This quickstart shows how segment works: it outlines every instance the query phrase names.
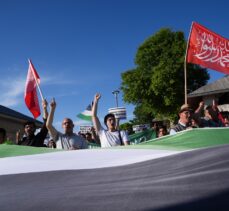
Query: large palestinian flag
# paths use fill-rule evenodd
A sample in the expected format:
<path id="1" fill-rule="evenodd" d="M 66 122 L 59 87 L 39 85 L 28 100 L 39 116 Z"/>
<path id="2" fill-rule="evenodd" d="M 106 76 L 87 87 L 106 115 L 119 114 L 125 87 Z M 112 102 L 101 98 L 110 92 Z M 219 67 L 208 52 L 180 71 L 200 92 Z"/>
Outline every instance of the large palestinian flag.
<path id="1" fill-rule="evenodd" d="M 73 151 L 60 151 L 49 149 L 7 145 L 0 145 L 0 211 L 23 210 L 93 210 L 156 210 L 160 211 L 169 210 L 229 210 L 229 128 L 222 129 L 194 129 L 169 136 L 126 147 L 116 147 L 108 149 L 92 149 Z"/>

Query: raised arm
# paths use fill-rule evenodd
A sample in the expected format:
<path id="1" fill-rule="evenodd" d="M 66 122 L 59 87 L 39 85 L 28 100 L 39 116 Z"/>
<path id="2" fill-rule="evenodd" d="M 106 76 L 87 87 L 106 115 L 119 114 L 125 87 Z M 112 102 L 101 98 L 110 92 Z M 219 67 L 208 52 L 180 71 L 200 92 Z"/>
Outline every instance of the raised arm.
<path id="1" fill-rule="evenodd" d="M 94 97 L 94 99 L 92 109 L 92 120 L 94 127 L 96 131 L 97 134 L 98 132 L 98 130 L 99 132 L 101 128 L 101 124 L 97 116 L 97 112 L 98 102 L 101 97 L 102 96 L 98 93 L 96 93 Z"/>
<path id="2" fill-rule="evenodd" d="M 196 114 L 201 115 L 201 113 L 204 109 L 204 102 L 202 101 L 200 102 L 198 107 L 195 111 Z"/>
<path id="3" fill-rule="evenodd" d="M 57 132 L 55 128 L 54 128 L 52 124 L 53 124 L 53 120 L 55 111 L 56 105 L 55 99 L 53 98 L 50 104 L 50 112 L 47 119 L 46 126 L 50 134 L 55 141 L 56 135 L 57 137 Z"/>
<path id="4" fill-rule="evenodd" d="M 43 112 L 43 119 L 47 120 L 48 116 L 47 106 L 48 104 L 45 98 L 42 102 Z"/>
<path id="5" fill-rule="evenodd" d="M 46 100 L 44 100 L 46 99 L 42 100 L 43 115 L 43 120 L 44 122 L 40 132 L 43 138 L 45 138 L 47 135 L 48 130 L 47 132 L 46 122 L 48 117 L 47 106 L 48 104 Z"/>

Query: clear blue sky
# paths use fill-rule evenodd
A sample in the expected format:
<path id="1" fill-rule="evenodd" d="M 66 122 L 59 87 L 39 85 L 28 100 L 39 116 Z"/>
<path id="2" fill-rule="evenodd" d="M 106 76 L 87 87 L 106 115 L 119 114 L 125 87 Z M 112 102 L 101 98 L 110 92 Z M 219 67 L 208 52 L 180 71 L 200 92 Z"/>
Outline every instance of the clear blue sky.
<path id="1" fill-rule="evenodd" d="M 8 107 L 27 115 L 32 116 L 26 107 L 23 98 L 24 88 L 28 67 L 27 59 L 31 58 L 41 78 L 41 89 L 49 102 L 53 96 L 57 102 L 57 107 L 54 122 L 56 127 L 60 130 L 60 123 L 65 116 L 73 119 L 76 126 L 80 124 L 87 124 L 87 122 L 82 123 L 76 116 L 79 112 L 83 111 L 92 100 L 95 93 L 99 91 L 102 95 L 98 113 L 101 119 L 107 112 L 108 108 L 115 106 L 115 99 L 111 92 L 120 87 L 121 79 L 120 73 L 135 67 L 134 60 L 137 49 L 145 40 L 163 27 L 168 27 L 174 30 L 180 30 L 184 32 L 187 39 L 192 20 L 195 21 L 229 39 L 229 0 L 220 0 L 216 2 L 195 0 L 191 1 L 169 0 L 154 1 L 150 0 L 34 0 L 2 0 L 0 4 L 0 25 L 1 29 L 0 40 L 0 64 L 1 80 L 0 87 L 1 95 L 0 104 Z M 125 104 L 122 100 L 122 94 L 119 94 L 119 104 L 127 108 L 128 119 L 133 119 L 133 106 Z M 211 82 L 224 75 L 214 71 L 209 71 L 211 75 Z"/>

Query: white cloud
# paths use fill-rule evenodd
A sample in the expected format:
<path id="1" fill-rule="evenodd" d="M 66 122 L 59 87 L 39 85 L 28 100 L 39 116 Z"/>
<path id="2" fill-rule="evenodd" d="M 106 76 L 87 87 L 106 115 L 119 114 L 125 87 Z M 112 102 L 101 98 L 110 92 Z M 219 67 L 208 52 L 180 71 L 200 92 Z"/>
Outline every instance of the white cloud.
<path id="1" fill-rule="evenodd" d="M 47 100 L 51 99 L 52 97 L 59 98 L 69 97 L 74 97 L 79 95 L 81 91 L 81 87 L 86 86 L 90 83 L 87 76 L 86 78 L 79 76 L 76 77 L 71 74 L 66 74 L 68 70 L 64 71 L 60 71 L 56 70 L 54 74 L 50 74 L 54 71 L 48 72 L 42 73 L 44 74 L 39 74 L 41 79 L 41 86 L 40 86 L 44 96 Z M 25 83 L 27 74 L 27 71 L 21 71 L 21 67 L 15 66 L 8 68 L 6 75 L 2 75 L 0 82 L 0 89 L 1 93 L 0 104 L 7 107 L 17 110 L 21 108 L 25 109 L 24 96 Z M 84 125 L 89 123 L 85 122 L 77 121 L 75 122 L 76 130 L 79 125 Z M 58 123 L 56 127 L 59 130 L 61 130 L 61 123 Z M 89 75 L 89 77 L 95 79 L 96 75 Z"/>
<path id="2" fill-rule="evenodd" d="M 0 81 L 0 89 L 1 93 L 0 104 L 5 106 L 8 107 L 14 107 L 24 102 L 24 95 L 25 83 L 26 79 L 25 76 L 20 75 L 16 76 L 11 77 L 7 76 L 6 78 L 2 78 Z M 77 82 L 72 80 L 63 79 L 63 77 L 43 76 L 41 78 L 41 84 L 42 86 L 55 85 L 65 85 L 69 84 L 69 85 L 73 84 L 77 84 Z M 59 93 L 58 96 L 63 97 L 63 96 L 76 95 L 79 93 L 75 91 L 71 91 L 73 92 L 68 92 L 65 94 Z"/>
<path id="3" fill-rule="evenodd" d="M 6 106 L 15 106 L 23 102 L 23 96 L 25 83 L 25 79 L 21 77 L 16 77 L 18 78 L 9 78 L 1 79 L 0 82 L 0 89 L 2 94 L 1 95 L 0 104 Z"/>

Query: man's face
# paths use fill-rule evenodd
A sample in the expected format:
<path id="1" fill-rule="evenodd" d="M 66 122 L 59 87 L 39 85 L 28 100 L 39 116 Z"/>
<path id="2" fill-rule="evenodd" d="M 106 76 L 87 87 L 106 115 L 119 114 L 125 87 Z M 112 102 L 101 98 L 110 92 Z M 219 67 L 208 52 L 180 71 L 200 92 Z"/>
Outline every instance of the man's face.
<path id="1" fill-rule="evenodd" d="M 158 132 L 158 137 L 162 137 L 162 136 L 166 135 L 166 132 L 164 128 L 160 128 Z"/>
<path id="2" fill-rule="evenodd" d="M 106 122 L 108 129 L 115 129 L 116 125 L 116 121 L 114 117 L 109 117 Z"/>
<path id="3" fill-rule="evenodd" d="M 190 111 L 184 111 L 179 114 L 180 118 L 180 121 L 184 124 L 188 124 L 190 121 L 190 115 L 191 117 Z"/>
<path id="4" fill-rule="evenodd" d="M 74 125 L 71 119 L 65 118 L 62 123 L 62 128 L 63 128 L 65 133 L 72 133 L 73 131 Z"/>
<path id="5" fill-rule="evenodd" d="M 35 134 L 34 133 L 36 129 L 34 125 L 32 124 L 28 124 L 24 126 L 26 127 L 24 129 L 26 136 L 30 136 Z"/>

